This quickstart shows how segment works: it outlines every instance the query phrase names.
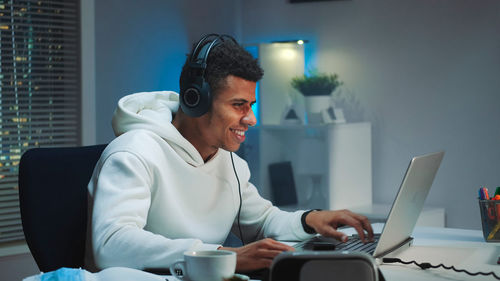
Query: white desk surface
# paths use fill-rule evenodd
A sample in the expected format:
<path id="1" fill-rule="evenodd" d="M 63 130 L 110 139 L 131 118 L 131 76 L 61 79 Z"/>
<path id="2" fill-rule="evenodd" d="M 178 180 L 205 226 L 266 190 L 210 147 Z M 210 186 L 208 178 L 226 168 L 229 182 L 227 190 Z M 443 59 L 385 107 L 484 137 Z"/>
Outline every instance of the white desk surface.
<path id="1" fill-rule="evenodd" d="M 500 255 L 500 243 L 485 243 L 481 230 L 470 230 L 449 228 L 429 227 L 421 227 L 417 226 L 413 234 L 414 240 L 413 246 L 402 252 L 397 257 L 405 261 L 430 262 L 433 266 L 442 263 L 447 266 L 453 265 L 458 269 L 465 269 L 471 272 L 475 272 L 479 271 L 486 272 L 494 272 L 500 276 L 500 265 L 497 265 L 497 261 Z M 451 270 L 442 269 L 444 268 L 423 270 L 414 265 L 397 264 L 382 264 L 380 268 L 384 276 L 387 281 L 419 281 L 423 280 L 428 281 L 438 281 L 463 280 L 472 281 L 495 280 L 492 276 L 471 276 L 464 273 L 457 273 Z M 382 223 L 373 223 L 374 232 L 381 232 L 383 225 Z M 349 235 L 354 233 L 355 231 L 351 229 L 345 229 L 344 232 Z M 168 281 L 177 281 L 178 279 L 168 276 Z"/>
<path id="2" fill-rule="evenodd" d="M 497 265 L 497 261 L 500 255 L 500 243 L 489 243 L 485 242 L 481 230 L 471 230 L 447 228 L 427 227 L 419 227 L 417 226 L 413 234 L 414 240 L 413 246 L 396 256 L 405 261 L 430 262 L 433 266 L 442 263 L 447 266 L 453 265 L 458 269 L 463 269 L 473 272 L 481 271 L 484 272 L 494 272 L 500 277 L 500 265 Z M 471 276 L 464 273 L 459 273 L 441 268 L 423 270 L 414 265 L 392 264 L 382 264 L 380 267 L 387 281 L 394 280 L 402 280 L 406 281 L 419 280 L 431 281 L 436 280 L 496 280 L 491 276 Z M 382 224 L 373 224 L 376 231 L 382 228 Z"/>

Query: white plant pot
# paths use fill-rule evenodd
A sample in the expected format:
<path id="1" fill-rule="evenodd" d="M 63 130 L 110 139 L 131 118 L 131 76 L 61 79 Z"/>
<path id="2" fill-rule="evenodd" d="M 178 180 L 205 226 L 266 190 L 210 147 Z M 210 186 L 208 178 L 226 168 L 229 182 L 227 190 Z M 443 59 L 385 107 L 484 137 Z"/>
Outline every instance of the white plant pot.
<path id="1" fill-rule="evenodd" d="M 330 94 L 325 96 L 308 96 L 304 97 L 305 99 L 305 104 L 306 112 L 309 113 L 317 114 L 331 106 L 331 98 Z"/>

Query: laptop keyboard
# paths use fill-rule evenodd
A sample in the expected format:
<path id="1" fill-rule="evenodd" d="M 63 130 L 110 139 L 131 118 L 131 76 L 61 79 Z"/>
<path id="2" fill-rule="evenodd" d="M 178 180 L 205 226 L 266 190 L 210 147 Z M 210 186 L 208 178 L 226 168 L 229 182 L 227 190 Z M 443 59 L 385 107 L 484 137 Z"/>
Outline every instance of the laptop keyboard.
<path id="1" fill-rule="evenodd" d="M 358 235 L 351 236 L 347 242 L 340 242 L 336 239 L 319 236 L 316 236 L 310 239 L 306 240 L 294 245 L 294 248 L 298 249 L 307 250 L 319 250 L 342 251 L 349 251 L 364 252 L 372 255 L 376 247 L 380 234 L 374 234 L 374 241 L 372 242 L 363 243 L 360 239 Z"/>
<path id="2" fill-rule="evenodd" d="M 373 253 L 377 244 L 378 238 L 375 238 L 373 242 L 363 243 L 360 239 L 359 237 L 354 237 L 350 239 L 347 242 L 339 244 L 336 249 L 352 251 L 365 252 L 370 254 L 374 254 Z"/>

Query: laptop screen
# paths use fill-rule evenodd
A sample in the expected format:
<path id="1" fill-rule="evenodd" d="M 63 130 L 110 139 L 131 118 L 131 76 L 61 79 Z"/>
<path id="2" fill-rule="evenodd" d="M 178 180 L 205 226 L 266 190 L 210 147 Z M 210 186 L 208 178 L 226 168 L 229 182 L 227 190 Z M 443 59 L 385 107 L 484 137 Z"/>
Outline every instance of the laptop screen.
<path id="1" fill-rule="evenodd" d="M 424 203 L 434 179 L 444 155 L 444 152 L 439 152 L 415 157 L 411 160 L 404 177 L 397 195 L 395 199 L 374 253 L 374 257 L 382 256 L 396 248 L 410 238 L 423 207 Z"/>

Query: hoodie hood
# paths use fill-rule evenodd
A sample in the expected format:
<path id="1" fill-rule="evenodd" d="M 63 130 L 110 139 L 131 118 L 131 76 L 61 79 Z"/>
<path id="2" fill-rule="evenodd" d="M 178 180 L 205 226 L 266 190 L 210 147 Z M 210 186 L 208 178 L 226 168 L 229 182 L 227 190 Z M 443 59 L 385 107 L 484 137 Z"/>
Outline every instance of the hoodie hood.
<path id="1" fill-rule="evenodd" d="M 176 152 L 181 157 L 188 163 L 194 166 L 199 166 L 204 164 L 202 157 L 193 145 L 181 135 L 178 131 L 172 124 L 172 114 L 176 112 L 179 106 L 179 95 L 171 91 L 158 91 L 154 92 L 141 92 L 126 96 L 120 99 L 112 120 L 112 125 L 115 135 L 118 136 L 131 130 L 142 129 L 151 131 L 163 138 Z"/>

